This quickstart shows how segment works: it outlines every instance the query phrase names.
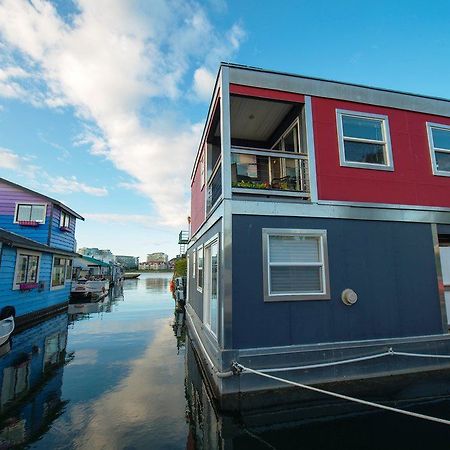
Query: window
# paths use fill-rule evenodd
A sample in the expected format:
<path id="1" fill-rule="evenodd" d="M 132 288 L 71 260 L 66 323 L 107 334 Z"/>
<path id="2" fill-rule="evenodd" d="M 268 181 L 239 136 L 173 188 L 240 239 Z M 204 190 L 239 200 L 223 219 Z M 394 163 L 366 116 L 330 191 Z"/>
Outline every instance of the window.
<path id="1" fill-rule="evenodd" d="M 203 286 L 203 246 L 202 246 L 197 249 L 197 289 L 201 292 L 202 292 Z"/>
<path id="2" fill-rule="evenodd" d="M 53 259 L 52 273 L 51 286 L 53 288 L 62 288 L 65 284 L 65 280 L 70 280 L 72 273 L 72 262 L 69 258 L 65 258 L 57 256 L 54 256 Z"/>
<path id="3" fill-rule="evenodd" d="M 15 223 L 26 221 L 31 221 L 39 223 L 45 223 L 46 211 L 46 204 L 17 204 L 16 206 L 15 219 Z"/>
<path id="4" fill-rule="evenodd" d="M 218 259 L 219 249 L 219 244 L 218 235 L 217 235 L 204 245 L 204 268 L 203 315 L 203 320 L 205 324 L 216 337 L 218 336 L 219 311 L 218 306 L 219 278 L 219 263 Z"/>
<path id="5" fill-rule="evenodd" d="M 29 283 L 38 283 L 39 274 L 40 260 L 41 254 L 39 253 L 23 250 L 25 251 L 17 251 L 17 256 L 16 261 L 14 283 L 14 289 L 20 289 L 20 284 Z"/>
<path id="6" fill-rule="evenodd" d="M 196 277 L 196 266 L 197 254 L 195 249 L 194 248 L 192 255 L 193 255 L 192 259 L 192 263 L 193 267 L 192 274 L 193 279 L 197 278 Z"/>
<path id="7" fill-rule="evenodd" d="M 337 110 L 337 122 L 339 146 L 340 158 L 340 164 L 343 166 L 392 171 L 394 169 L 390 142 L 388 120 L 387 116 L 349 111 Z"/>
<path id="8" fill-rule="evenodd" d="M 311 300 L 330 299 L 329 287 L 327 249 L 327 235 L 325 230 L 263 229 L 263 247 L 264 301 Z"/>
<path id="9" fill-rule="evenodd" d="M 450 126 L 430 123 L 427 123 L 428 136 L 429 138 L 430 154 L 432 163 L 433 175 L 450 176 Z"/>
<path id="10" fill-rule="evenodd" d="M 60 227 L 62 227 L 69 228 L 70 224 L 70 216 L 65 211 L 61 210 L 60 223 Z"/>
<path id="11" fill-rule="evenodd" d="M 299 121 L 297 118 L 294 122 L 274 145 L 272 149 L 280 151 L 295 152 L 300 153 L 300 142 Z"/>
<path id="12" fill-rule="evenodd" d="M 201 178 L 201 188 L 202 190 L 205 184 L 205 151 L 204 151 L 199 163 L 200 164 Z"/>

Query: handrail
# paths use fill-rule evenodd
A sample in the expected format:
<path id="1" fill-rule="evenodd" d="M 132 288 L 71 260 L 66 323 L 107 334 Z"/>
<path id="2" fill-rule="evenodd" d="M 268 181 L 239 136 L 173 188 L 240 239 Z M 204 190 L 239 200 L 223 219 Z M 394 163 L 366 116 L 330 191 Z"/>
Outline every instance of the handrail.
<path id="1" fill-rule="evenodd" d="M 244 147 L 236 147 L 232 146 L 231 149 L 231 153 L 255 155 L 273 157 L 291 159 L 304 160 L 308 160 L 308 156 L 306 154 L 293 152 L 278 151 Z"/>
<path id="2" fill-rule="evenodd" d="M 212 171 L 210 176 L 209 177 L 207 182 L 207 186 L 209 186 L 212 182 L 215 176 L 221 165 L 221 161 L 220 158 L 219 158 L 214 167 Z"/>

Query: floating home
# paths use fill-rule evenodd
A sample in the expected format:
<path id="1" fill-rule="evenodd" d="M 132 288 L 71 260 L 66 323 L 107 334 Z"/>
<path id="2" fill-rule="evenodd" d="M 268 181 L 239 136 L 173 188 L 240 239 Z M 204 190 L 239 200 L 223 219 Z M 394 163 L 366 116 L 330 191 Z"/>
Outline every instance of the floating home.
<path id="1" fill-rule="evenodd" d="M 192 342 L 217 398 L 223 401 L 286 385 L 250 373 L 232 374 L 233 361 L 254 370 L 277 371 L 276 375 L 310 385 L 414 373 L 450 367 L 449 358 L 397 356 L 393 352 L 450 355 L 450 290 L 450 100 L 227 64 L 221 65 L 192 173 L 190 238 L 187 251 L 188 267 L 187 321 Z M 359 359 L 357 362 L 334 365 L 339 361 Z M 383 353 L 391 356 L 366 359 Z M 310 365 L 319 367 L 289 370 Z"/>
<path id="2" fill-rule="evenodd" d="M 72 262 L 74 257 L 78 256 L 75 252 L 76 243 L 75 238 L 76 219 L 84 220 L 80 215 L 59 201 L 4 179 L 0 179 L 0 314 L 14 312 L 17 324 L 28 322 L 40 316 L 51 314 L 66 308 L 69 300 L 72 274 Z"/>

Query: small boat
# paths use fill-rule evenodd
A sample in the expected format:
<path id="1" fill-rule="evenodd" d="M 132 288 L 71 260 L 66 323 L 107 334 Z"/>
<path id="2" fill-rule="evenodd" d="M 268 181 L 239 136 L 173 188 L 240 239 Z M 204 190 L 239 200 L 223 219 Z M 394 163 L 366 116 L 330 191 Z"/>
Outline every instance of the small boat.
<path id="1" fill-rule="evenodd" d="M 140 273 L 124 273 L 123 276 L 124 279 L 135 279 L 139 277 L 140 275 Z"/>
<path id="2" fill-rule="evenodd" d="M 109 292 L 109 280 L 92 280 L 80 279 L 72 283 L 71 294 L 71 300 L 84 299 L 89 298 L 93 301 L 98 301 L 107 296 Z"/>
<path id="3" fill-rule="evenodd" d="M 0 321 L 0 346 L 4 344 L 7 341 L 14 330 L 15 326 L 14 318 L 15 317 L 11 316 L 9 317 L 4 319 Z"/>

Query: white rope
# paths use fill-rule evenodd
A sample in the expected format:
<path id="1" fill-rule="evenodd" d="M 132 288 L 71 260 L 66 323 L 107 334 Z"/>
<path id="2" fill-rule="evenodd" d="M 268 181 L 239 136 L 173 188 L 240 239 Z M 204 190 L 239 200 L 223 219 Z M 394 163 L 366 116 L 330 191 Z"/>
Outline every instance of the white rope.
<path id="1" fill-rule="evenodd" d="M 276 368 L 269 368 L 259 369 L 259 371 L 266 373 L 272 373 L 289 371 L 310 369 L 327 367 L 346 364 L 363 361 L 375 359 L 388 356 L 403 356 L 412 357 L 433 358 L 450 359 L 450 355 L 443 355 L 435 354 L 437 355 L 415 353 L 397 352 L 391 348 L 387 351 L 382 353 L 349 359 L 308 365 L 290 367 Z"/>
<path id="2" fill-rule="evenodd" d="M 325 390 L 315 387 L 303 384 L 288 380 L 255 370 L 244 366 L 239 363 L 235 363 L 236 366 L 245 371 L 251 373 L 267 378 L 294 386 L 302 388 L 323 394 L 365 405 L 385 410 L 402 414 L 413 417 L 422 419 L 447 425 L 450 425 L 450 420 L 447 420 L 409 411 L 396 408 L 364 400 Z"/>

